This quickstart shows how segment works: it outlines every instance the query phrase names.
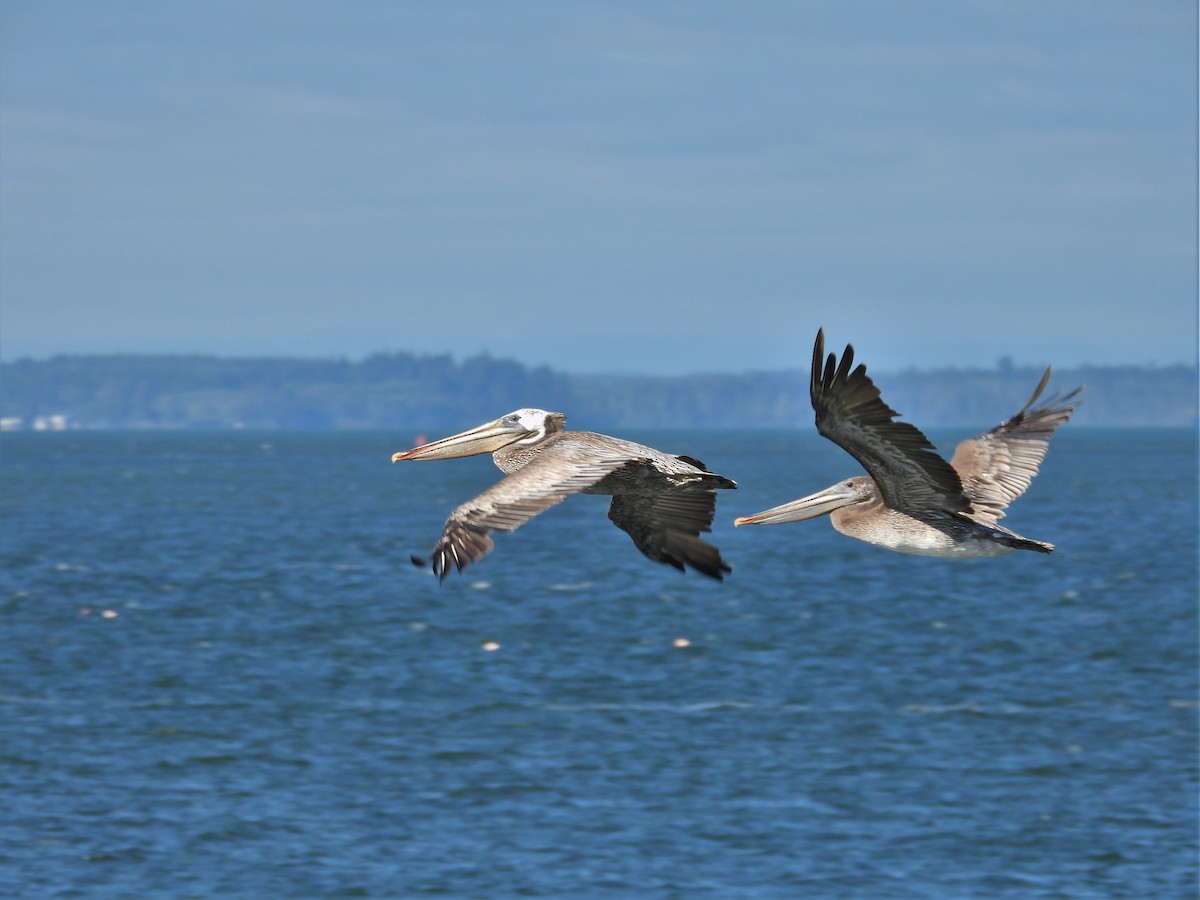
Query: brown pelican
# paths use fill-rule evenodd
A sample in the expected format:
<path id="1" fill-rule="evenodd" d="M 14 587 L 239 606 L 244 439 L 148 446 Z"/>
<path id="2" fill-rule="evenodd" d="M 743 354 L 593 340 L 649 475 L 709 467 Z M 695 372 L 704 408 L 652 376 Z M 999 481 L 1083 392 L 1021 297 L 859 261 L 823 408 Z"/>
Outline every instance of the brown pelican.
<path id="1" fill-rule="evenodd" d="M 880 393 L 861 364 L 852 371 L 853 348 L 848 344 L 839 364 L 834 353 L 824 360 L 824 331 L 818 331 L 813 352 L 810 393 L 818 431 L 854 456 L 870 474 L 845 480 L 820 492 L 735 521 L 734 525 L 788 523 L 829 513 L 835 529 L 845 535 L 906 554 L 961 558 L 998 556 L 1021 548 L 1050 554 L 1054 545 L 1027 539 L 997 524 L 1009 503 L 1025 492 L 1036 473 L 1055 429 L 1070 417 L 1079 388 L 1062 397 L 1053 397 L 1034 408 L 1052 373 L 1049 367 L 1029 400 L 1015 415 L 997 427 L 959 444 L 950 463 L 941 457 L 923 433 L 908 423 L 893 421 L 897 413 L 882 401 Z"/>
<path id="2" fill-rule="evenodd" d="M 719 581 L 730 570 L 716 547 L 698 538 L 700 533 L 710 531 L 716 503 L 715 489 L 736 488 L 735 482 L 709 471 L 694 458 L 666 454 L 652 448 L 588 431 L 566 431 L 563 413 L 522 408 L 471 430 L 392 455 L 392 461 L 442 459 L 492 452 L 494 462 L 508 477 L 451 512 L 431 557 L 432 569 L 442 581 L 454 564 L 460 571 L 492 550 L 491 530 L 511 532 L 530 519 L 577 492 L 612 496 L 607 517 L 628 534 L 640 551 L 650 559 L 683 570 L 686 565 Z M 426 561 L 414 556 L 414 565 L 424 566 Z"/>

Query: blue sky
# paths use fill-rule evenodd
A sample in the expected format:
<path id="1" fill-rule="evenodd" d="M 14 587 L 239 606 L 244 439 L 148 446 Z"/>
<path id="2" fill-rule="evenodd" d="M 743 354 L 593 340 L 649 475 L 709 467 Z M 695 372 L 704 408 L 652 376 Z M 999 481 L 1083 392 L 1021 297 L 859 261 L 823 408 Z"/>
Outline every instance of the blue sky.
<path id="1" fill-rule="evenodd" d="M 1192 2 L 961 0 L 954 2 L 568 2 L 324 3 L 306 2 L 106 3 L 7 0 L 0 8 L 0 355 L 6 360 L 68 352 L 191 352 L 360 358 L 384 350 L 506 356 L 575 372 L 687 373 L 804 367 L 819 324 L 835 345 L 851 340 L 875 370 L 967 364 L 1169 363 L 1195 360 L 1197 327 L 1196 5 Z"/>

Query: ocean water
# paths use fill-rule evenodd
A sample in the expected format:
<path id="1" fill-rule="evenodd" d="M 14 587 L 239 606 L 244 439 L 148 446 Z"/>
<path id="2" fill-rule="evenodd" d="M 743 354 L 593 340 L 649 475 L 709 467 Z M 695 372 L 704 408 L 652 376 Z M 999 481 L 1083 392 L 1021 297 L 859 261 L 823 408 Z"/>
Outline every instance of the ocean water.
<path id="1" fill-rule="evenodd" d="M 1059 550 L 959 562 L 900 556 L 841 537 L 824 520 L 733 530 L 731 520 L 859 472 L 853 459 L 811 433 L 639 433 L 624 435 L 700 459 L 741 486 L 721 495 L 713 538 L 735 569 L 723 584 L 648 562 L 605 517 L 605 498 L 576 496 L 497 542 L 494 554 L 441 585 L 407 558 L 430 550 L 450 509 L 500 477 L 487 458 L 389 465 L 411 433 L 6 433 L 0 441 L 0 797 L 0 895 L 28 897 L 1013 897 L 1195 897 L 1197 893 L 1198 749 L 1197 446 L 1193 431 L 1092 431 L 1064 427 L 1037 479 L 1004 523 Z M 963 435 L 934 435 L 945 449 Z"/>

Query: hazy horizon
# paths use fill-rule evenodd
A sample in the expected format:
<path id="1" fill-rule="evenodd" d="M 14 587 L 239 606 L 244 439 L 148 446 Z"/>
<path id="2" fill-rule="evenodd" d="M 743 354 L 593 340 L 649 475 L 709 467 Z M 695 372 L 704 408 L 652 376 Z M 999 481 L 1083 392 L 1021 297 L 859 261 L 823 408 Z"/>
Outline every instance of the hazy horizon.
<path id="1" fill-rule="evenodd" d="M 720 370 L 708 369 L 670 373 L 659 373 L 617 368 L 601 370 L 570 369 L 548 364 L 531 364 L 512 356 L 504 356 L 484 350 L 469 354 L 442 352 L 419 352 L 407 350 L 388 350 L 360 355 L 238 354 L 157 351 L 143 352 L 67 352 L 0 360 L 0 364 L 11 365 L 25 362 L 46 363 L 58 358 L 90 358 L 123 357 L 173 359 L 211 359 L 220 361 L 326 363 L 359 364 L 374 357 L 408 354 L 418 358 L 449 357 L 458 366 L 470 360 L 484 358 L 499 362 L 516 362 L 530 370 L 545 367 L 559 374 L 584 377 L 625 377 L 676 378 L 794 372 L 807 373 L 810 366 L 808 358 L 801 364 L 768 368 L 751 368 Z M 1006 357 L 964 364 L 908 365 L 890 369 L 878 367 L 861 358 L 856 350 L 856 361 L 866 364 L 871 372 L 898 374 L 911 371 L 933 373 L 958 370 L 999 371 L 1043 368 L 1048 365 L 1056 372 L 1093 368 L 1132 368 L 1153 370 L 1179 367 L 1197 369 L 1197 360 L 1168 362 L 1156 361 L 1145 363 L 1106 363 L 1084 362 L 1073 365 L 1058 365 L 1051 362 L 1024 361 Z M 841 355 L 843 346 L 826 348 Z"/>

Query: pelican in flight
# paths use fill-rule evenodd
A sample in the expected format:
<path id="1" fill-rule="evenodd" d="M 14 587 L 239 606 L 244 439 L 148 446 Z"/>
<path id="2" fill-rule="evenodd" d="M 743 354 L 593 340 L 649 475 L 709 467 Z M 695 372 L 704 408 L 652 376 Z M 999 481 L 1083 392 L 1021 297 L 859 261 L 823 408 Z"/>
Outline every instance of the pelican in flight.
<path id="1" fill-rule="evenodd" d="M 833 352 L 824 360 L 824 334 L 819 329 L 814 346 L 809 390 L 819 433 L 841 446 L 861 463 L 870 476 L 851 477 L 817 493 L 735 521 L 735 525 L 791 522 L 830 514 L 833 527 L 844 535 L 906 554 L 954 558 L 993 557 L 1019 549 L 1050 553 L 1054 545 L 1022 537 L 998 524 L 1009 504 L 1026 490 L 1036 474 L 1054 430 L 1070 418 L 1079 389 L 1036 405 L 1051 375 L 1049 367 L 1028 402 L 1010 419 L 986 432 L 959 444 L 950 463 L 940 456 L 925 435 L 911 424 L 893 421 L 897 413 L 881 400 L 880 392 L 861 364 L 852 371 L 854 351 L 848 344 L 839 364 Z"/>
<path id="2" fill-rule="evenodd" d="M 690 457 L 670 455 L 639 444 L 588 431 L 565 431 L 565 414 L 526 407 L 470 430 L 393 455 L 392 461 L 456 458 L 489 452 L 507 477 L 452 512 L 431 555 L 431 569 L 443 581 L 453 564 L 460 571 L 485 556 L 494 547 L 489 531 L 510 532 L 575 492 L 612 496 L 607 517 L 629 535 L 638 549 L 650 559 L 684 571 L 685 565 L 720 581 L 731 570 L 716 547 L 698 538 L 700 533 L 710 531 L 716 504 L 716 489 L 736 489 L 735 482 L 707 470 L 702 463 Z M 426 561 L 414 555 L 413 564 L 424 567 Z"/>

